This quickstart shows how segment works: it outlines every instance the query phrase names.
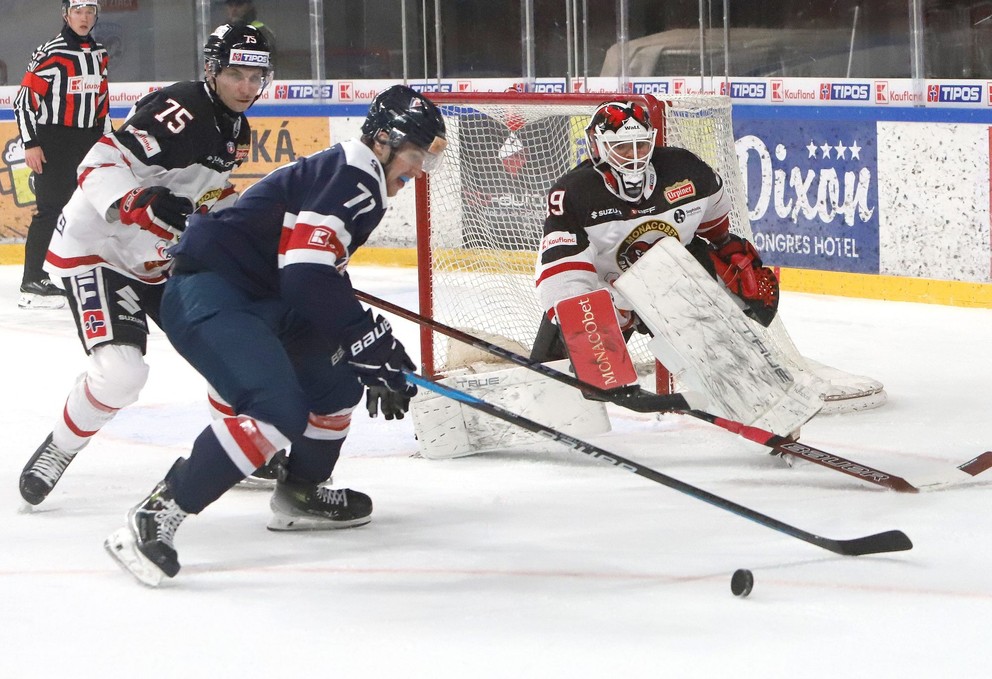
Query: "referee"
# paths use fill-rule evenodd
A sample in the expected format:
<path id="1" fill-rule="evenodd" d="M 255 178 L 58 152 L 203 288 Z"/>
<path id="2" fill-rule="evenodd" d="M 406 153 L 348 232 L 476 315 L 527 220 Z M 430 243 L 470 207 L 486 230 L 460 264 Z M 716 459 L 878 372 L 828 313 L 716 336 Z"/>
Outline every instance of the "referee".
<path id="1" fill-rule="evenodd" d="M 59 35 L 36 49 L 14 101 L 15 116 L 25 151 L 25 162 L 35 174 L 36 212 L 32 220 L 25 243 L 25 261 L 18 304 L 22 308 L 62 308 L 65 304 L 65 292 L 51 282 L 42 267 L 60 213 L 75 189 L 77 167 L 91 147 L 106 132 L 112 131 L 109 117 L 108 74 L 108 53 L 89 33 L 97 22 L 99 9 L 98 0 L 61 0 L 64 25 Z"/>

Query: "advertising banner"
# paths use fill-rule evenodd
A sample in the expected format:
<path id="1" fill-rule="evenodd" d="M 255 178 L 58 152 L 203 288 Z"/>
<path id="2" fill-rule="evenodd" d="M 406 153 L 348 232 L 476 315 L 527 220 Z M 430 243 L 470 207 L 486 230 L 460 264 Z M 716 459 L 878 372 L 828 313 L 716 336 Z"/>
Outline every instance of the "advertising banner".
<path id="1" fill-rule="evenodd" d="M 32 217 L 36 200 L 33 189 L 34 175 L 25 162 L 24 150 L 16 124 L 12 122 L 0 122 L 0 196 L 0 241 L 20 240 L 25 237 Z"/>
<path id="2" fill-rule="evenodd" d="M 330 128 L 327 117 L 296 118 L 282 117 L 250 118 L 252 133 L 251 156 L 232 176 L 232 182 L 240 192 L 280 166 L 330 146 Z M 25 237 L 35 209 L 34 175 L 24 162 L 24 150 L 15 124 L 11 122 L 0 122 L 0 220 L 0 241 L 18 241 Z"/>
<path id="3" fill-rule="evenodd" d="M 791 120 L 785 125 L 781 119 L 741 120 L 735 126 L 736 147 L 747 191 L 749 215 L 754 233 L 754 241 L 767 265 L 856 273 L 879 273 L 879 221 L 877 176 L 876 124 L 873 120 L 863 121 L 812 119 Z"/>

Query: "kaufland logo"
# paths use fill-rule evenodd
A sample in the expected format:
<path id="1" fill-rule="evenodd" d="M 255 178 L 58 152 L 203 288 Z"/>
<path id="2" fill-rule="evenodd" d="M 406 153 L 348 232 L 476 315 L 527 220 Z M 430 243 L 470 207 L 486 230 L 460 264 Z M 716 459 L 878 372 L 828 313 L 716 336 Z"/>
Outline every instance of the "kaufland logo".
<path id="1" fill-rule="evenodd" d="M 753 100 L 758 99 L 762 100 L 766 98 L 766 84 L 763 82 L 730 82 L 730 97 L 736 99 L 749 99 Z"/>
<path id="2" fill-rule="evenodd" d="M 294 85 L 277 85 L 275 95 L 276 99 L 330 99 L 333 95 L 333 84 L 316 85 L 308 84 L 296 84 Z"/>
<path id="3" fill-rule="evenodd" d="M 982 101 L 983 93 L 983 89 L 981 85 L 940 85 L 932 84 L 927 86 L 927 102 L 932 103 L 977 103 Z"/>
<path id="4" fill-rule="evenodd" d="M 875 100 L 877 104 L 889 104 L 889 83 L 886 81 L 875 81 Z"/>
<path id="5" fill-rule="evenodd" d="M 372 101 L 378 92 L 373 88 L 363 89 L 356 87 L 352 81 L 338 81 L 337 85 L 338 99 L 342 102 L 357 102 Z"/>
<path id="6" fill-rule="evenodd" d="M 771 80 L 771 98 L 773 102 L 780 102 L 784 101 L 784 82 L 781 80 Z"/>
<path id="7" fill-rule="evenodd" d="M 869 101 L 871 96 L 871 87 L 866 83 L 831 83 L 827 82 L 820 85 L 820 100 L 855 101 Z"/>
<path id="8" fill-rule="evenodd" d="M 635 82 L 632 84 L 634 94 L 669 94 L 669 82 L 666 80 L 647 80 L 649 81 Z"/>
<path id="9" fill-rule="evenodd" d="M 987 88 L 988 92 L 987 101 L 989 106 L 992 106 L 992 82 L 988 82 L 987 84 Z"/>

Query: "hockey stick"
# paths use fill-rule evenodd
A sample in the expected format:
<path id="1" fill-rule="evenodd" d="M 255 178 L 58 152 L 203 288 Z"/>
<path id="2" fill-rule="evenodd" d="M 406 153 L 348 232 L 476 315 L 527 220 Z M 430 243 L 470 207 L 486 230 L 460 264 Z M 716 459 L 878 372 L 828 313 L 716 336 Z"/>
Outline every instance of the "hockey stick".
<path id="1" fill-rule="evenodd" d="M 822 537 L 790 525 L 652 469 L 519 415 L 466 393 L 437 383 L 412 372 L 406 372 L 407 380 L 411 383 L 452 399 L 487 414 L 567 446 L 592 458 L 623 469 L 777 531 L 804 541 L 840 555 L 853 556 L 908 550 L 912 548 L 912 543 L 906 534 L 896 529 L 855 539 L 841 540 Z"/>
<path id="2" fill-rule="evenodd" d="M 560 382 L 579 389 L 596 398 L 638 412 L 678 412 L 708 422 L 781 454 L 795 456 L 875 485 L 900 492 L 916 492 L 920 489 L 903 478 L 769 432 L 692 408 L 681 394 L 657 395 L 634 386 L 615 390 L 606 390 L 583 382 L 571 375 L 556 370 L 492 343 L 356 289 L 355 294 L 362 301 L 434 330 L 469 345 Z M 974 476 L 992 467 L 992 450 L 955 468 L 965 473 Z M 946 478 L 933 483 L 923 484 L 923 487 L 938 487 L 962 479 Z"/>

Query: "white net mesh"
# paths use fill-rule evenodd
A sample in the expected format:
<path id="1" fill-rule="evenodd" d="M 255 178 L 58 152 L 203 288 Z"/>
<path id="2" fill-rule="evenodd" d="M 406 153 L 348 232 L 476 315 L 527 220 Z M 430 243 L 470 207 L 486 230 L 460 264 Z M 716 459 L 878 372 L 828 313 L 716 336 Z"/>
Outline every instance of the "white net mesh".
<path id="1" fill-rule="evenodd" d="M 609 96 L 544 97 L 509 93 L 495 100 L 449 103 L 438 101 L 447 120 L 449 145 L 445 166 L 429 179 L 427 222 L 421 215 L 418 248 L 430 250 L 431 263 L 428 281 L 423 270 L 421 284 L 430 288 L 430 309 L 423 311 L 442 323 L 473 333 L 505 338 L 531 348 L 541 316 L 533 281 L 536 253 L 544 222 L 546 193 L 554 182 L 586 156 L 585 127 L 595 107 Z M 653 99 L 629 96 L 664 112 L 664 144 L 687 147 L 722 173 L 734 199 L 733 230 L 751 236 L 733 141 L 729 98 L 710 96 L 669 97 L 661 106 Z M 432 370 L 438 373 L 457 366 L 450 365 L 447 340 L 434 333 Z M 630 347 L 640 371 L 650 371 L 654 362 L 639 336 Z"/>
<path id="2" fill-rule="evenodd" d="M 418 216 L 418 248 L 421 258 L 420 281 L 423 313 L 438 321 L 515 350 L 532 347 L 543 311 L 538 303 L 534 282 L 536 251 L 542 234 L 547 192 L 558 178 L 586 157 L 585 126 L 597 105 L 613 97 L 606 95 L 535 95 L 509 93 L 494 95 L 433 95 L 447 121 L 449 146 L 444 167 L 418 186 L 422 198 Z M 745 190 L 735 148 L 729 97 L 710 95 L 667 96 L 663 102 L 648 96 L 621 95 L 617 98 L 639 100 L 648 107 L 656 127 L 663 131 L 658 143 L 690 149 L 719 172 L 732 199 L 732 231 L 752 241 Z M 812 365 L 799 354 L 778 318 L 766 335 L 796 370 L 811 370 L 830 382 L 835 393 L 826 398 L 839 401 L 882 392 L 880 382 L 827 367 Z M 439 373 L 464 366 L 459 349 L 452 353 L 446 336 L 436 333 L 421 345 L 426 370 Z M 639 372 L 646 375 L 654 372 L 654 362 L 643 336 L 635 335 L 628 346 Z"/>

